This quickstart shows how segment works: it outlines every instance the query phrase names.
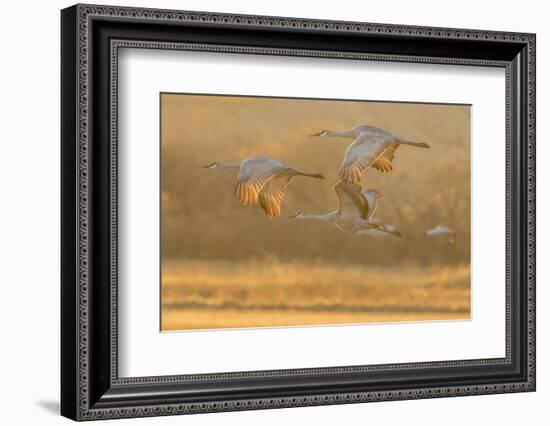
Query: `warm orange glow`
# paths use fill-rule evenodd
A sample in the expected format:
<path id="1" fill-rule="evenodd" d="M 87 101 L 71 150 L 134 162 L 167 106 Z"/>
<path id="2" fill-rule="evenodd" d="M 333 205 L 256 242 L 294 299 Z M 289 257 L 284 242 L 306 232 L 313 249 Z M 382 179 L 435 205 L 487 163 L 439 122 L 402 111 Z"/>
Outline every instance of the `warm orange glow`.
<path id="1" fill-rule="evenodd" d="M 453 319 L 468 319 L 470 314 L 470 108 L 466 106 L 179 95 L 163 94 L 162 99 L 162 324 L 163 330 Z M 288 219 L 295 212 L 325 213 L 338 208 L 338 200 L 333 189 L 345 150 L 353 142 L 349 139 L 310 137 L 324 129 L 345 130 L 361 124 L 369 124 L 389 130 L 410 140 L 430 144 L 430 149 L 403 146 L 398 148 L 390 174 L 370 169 L 363 176 L 362 185 L 384 193 L 375 216 L 385 222 L 396 225 L 404 237 L 379 237 L 342 231 L 328 223 Z M 280 218 L 269 219 L 258 205 L 244 206 L 235 195 L 234 185 L 238 170 L 213 170 L 197 168 L 215 161 L 236 162 L 254 155 L 263 155 L 282 160 L 306 172 L 324 174 L 326 180 L 295 178 L 287 188 Z M 448 225 L 457 231 L 456 245 L 450 247 L 445 238 L 426 237 L 422 232 L 437 225 Z"/>

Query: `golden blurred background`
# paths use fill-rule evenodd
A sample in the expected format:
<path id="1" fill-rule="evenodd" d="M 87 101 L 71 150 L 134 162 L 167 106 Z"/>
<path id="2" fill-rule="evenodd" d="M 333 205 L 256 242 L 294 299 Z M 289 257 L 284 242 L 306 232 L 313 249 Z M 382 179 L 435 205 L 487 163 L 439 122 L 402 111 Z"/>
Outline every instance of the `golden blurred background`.
<path id="1" fill-rule="evenodd" d="M 469 319 L 470 311 L 470 107 L 466 105 L 427 104 L 172 94 L 161 94 L 162 282 L 162 330 L 169 330 L 449 319 Z M 398 149 L 391 174 L 384 174 L 369 168 L 363 178 L 362 185 L 383 192 L 376 215 L 383 222 L 396 225 L 403 238 L 360 235 L 342 231 L 328 223 L 287 218 L 297 211 L 324 213 L 338 208 L 338 201 L 333 189 L 344 153 L 352 139 L 308 137 L 322 129 L 345 130 L 363 124 L 384 128 L 409 140 L 429 143 L 429 150 L 403 146 Z M 237 162 L 253 155 L 264 155 L 287 162 L 301 171 L 325 174 L 326 180 L 294 179 L 287 189 L 281 218 L 269 219 L 258 206 L 244 207 L 234 194 L 234 183 L 239 170 L 214 170 L 197 168 L 214 161 Z M 444 238 L 429 238 L 423 232 L 437 225 L 450 226 L 458 232 L 456 246 L 449 246 Z"/>

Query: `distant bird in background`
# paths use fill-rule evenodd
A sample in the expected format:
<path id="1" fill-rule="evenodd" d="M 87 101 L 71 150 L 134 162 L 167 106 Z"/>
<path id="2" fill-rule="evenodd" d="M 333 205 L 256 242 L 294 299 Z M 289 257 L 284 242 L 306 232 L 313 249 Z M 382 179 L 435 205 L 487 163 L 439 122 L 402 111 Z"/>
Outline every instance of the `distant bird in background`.
<path id="1" fill-rule="evenodd" d="M 282 203 L 284 198 L 286 188 L 292 179 L 297 176 L 302 176 L 320 179 L 324 179 L 324 175 L 317 173 L 304 173 L 281 161 L 262 156 L 253 156 L 244 160 L 232 163 L 224 162 L 213 162 L 200 168 L 219 169 L 239 169 L 240 171 L 235 184 L 235 191 L 241 202 L 245 205 L 251 205 L 259 202 L 266 215 L 272 218 L 280 216 Z"/>
<path id="2" fill-rule="evenodd" d="M 394 228 L 392 229 L 386 225 L 371 221 L 372 217 L 376 208 L 376 200 L 380 195 L 376 190 L 362 190 L 360 185 L 348 183 L 341 181 L 333 187 L 339 199 L 339 206 L 338 210 L 323 214 L 314 214 L 299 212 L 289 217 L 299 219 L 310 219 L 326 221 L 332 223 L 340 229 L 355 232 L 359 232 L 369 230 L 375 230 L 401 237 L 401 233 Z M 374 203 L 370 205 L 367 197 L 372 197 Z"/>
<path id="3" fill-rule="evenodd" d="M 413 142 L 405 139 L 386 130 L 367 125 L 361 125 L 350 130 L 342 131 L 324 130 L 309 136 L 336 137 L 342 137 L 355 139 L 353 143 L 347 148 L 343 163 L 338 173 L 340 179 L 349 183 L 359 183 L 363 174 L 367 168 L 372 167 L 382 172 L 390 172 L 392 169 L 392 162 L 396 151 L 399 145 L 409 145 L 421 148 L 429 148 L 429 145 L 423 142 Z"/>
<path id="4" fill-rule="evenodd" d="M 448 244 L 454 246 L 456 243 L 456 231 L 450 227 L 438 225 L 434 228 L 425 231 L 425 234 L 429 236 L 445 236 Z"/>

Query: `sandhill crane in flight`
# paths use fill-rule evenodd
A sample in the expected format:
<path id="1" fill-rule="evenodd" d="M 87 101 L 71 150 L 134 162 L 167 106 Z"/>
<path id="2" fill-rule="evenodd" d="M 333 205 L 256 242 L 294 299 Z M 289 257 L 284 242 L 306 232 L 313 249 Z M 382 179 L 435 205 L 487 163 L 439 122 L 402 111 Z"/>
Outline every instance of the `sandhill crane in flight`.
<path id="1" fill-rule="evenodd" d="M 309 136 L 336 137 L 342 137 L 355 139 L 353 143 L 347 148 L 344 160 L 338 174 L 340 179 L 349 183 L 359 183 L 363 174 L 367 168 L 372 167 L 382 172 L 390 172 L 392 169 L 392 162 L 396 151 L 399 145 L 409 145 L 421 148 L 430 148 L 428 144 L 421 142 L 413 142 L 405 139 L 386 130 L 367 125 L 362 125 L 349 130 L 343 131 L 324 130 Z"/>
<path id="2" fill-rule="evenodd" d="M 284 198 L 286 188 L 292 179 L 297 176 L 303 176 L 321 179 L 325 177 L 318 173 L 305 173 L 297 170 L 288 164 L 268 157 L 260 156 L 253 156 L 239 162 L 230 163 L 226 162 L 213 162 L 200 168 L 219 169 L 239 169 L 240 171 L 235 184 L 235 192 L 240 200 L 245 205 L 251 205 L 259 202 L 266 215 L 272 218 L 280 216 L 282 203 Z"/>
<path id="3" fill-rule="evenodd" d="M 454 246 L 456 243 L 456 232 L 455 230 L 451 228 L 446 226 L 439 225 L 434 228 L 425 231 L 425 234 L 429 236 L 439 236 L 441 235 L 446 236 L 447 242 L 450 245 Z"/>
<path id="4" fill-rule="evenodd" d="M 388 229 L 386 225 L 371 220 L 376 208 L 376 202 L 369 205 L 368 197 L 375 201 L 380 195 L 376 190 L 362 190 L 360 185 L 348 183 L 341 181 L 333 187 L 339 199 L 339 206 L 338 210 L 323 214 L 314 214 L 299 212 L 289 217 L 299 219 L 310 219 L 327 221 L 334 224 L 340 229 L 355 232 L 359 232 L 367 230 L 375 230 L 401 237 L 401 233 L 395 229 Z"/>

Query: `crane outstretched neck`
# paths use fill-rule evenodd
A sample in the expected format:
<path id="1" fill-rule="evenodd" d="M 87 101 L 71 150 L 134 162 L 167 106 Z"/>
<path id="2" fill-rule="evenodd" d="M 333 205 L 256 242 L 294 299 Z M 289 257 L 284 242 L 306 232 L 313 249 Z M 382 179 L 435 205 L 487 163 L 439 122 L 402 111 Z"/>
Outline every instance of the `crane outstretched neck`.
<path id="1" fill-rule="evenodd" d="M 333 137 L 355 138 L 357 136 L 353 129 L 352 130 L 342 131 L 336 131 L 330 130 L 326 129 L 328 130 L 323 130 L 320 132 L 310 135 L 311 136 L 332 137 Z"/>
<path id="2" fill-rule="evenodd" d="M 218 162 L 219 166 L 219 168 L 226 168 L 239 169 L 241 166 L 241 161 L 237 162 Z"/>
<path id="3" fill-rule="evenodd" d="M 240 162 L 213 162 L 204 166 L 200 166 L 199 168 L 221 169 L 238 169 L 241 167 L 242 161 L 238 161 Z"/>

